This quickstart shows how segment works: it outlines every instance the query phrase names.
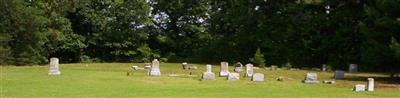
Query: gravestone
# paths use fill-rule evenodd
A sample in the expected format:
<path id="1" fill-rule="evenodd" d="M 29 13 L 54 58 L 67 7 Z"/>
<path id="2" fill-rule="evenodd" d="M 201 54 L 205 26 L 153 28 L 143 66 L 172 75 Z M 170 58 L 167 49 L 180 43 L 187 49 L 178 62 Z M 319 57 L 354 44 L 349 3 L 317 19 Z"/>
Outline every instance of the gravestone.
<path id="1" fill-rule="evenodd" d="M 319 81 L 317 79 L 317 74 L 315 73 L 307 73 L 305 77 L 305 80 L 302 82 L 311 84 L 314 83 L 319 83 Z"/>
<path id="2" fill-rule="evenodd" d="M 327 64 L 323 64 L 322 66 L 322 70 L 323 72 L 327 71 Z"/>
<path id="3" fill-rule="evenodd" d="M 252 81 L 258 81 L 259 82 L 264 81 L 264 74 L 260 73 L 254 73 L 252 77 Z"/>
<path id="4" fill-rule="evenodd" d="M 344 75 L 346 73 L 343 71 L 337 70 L 339 71 L 335 71 L 334 78 L 337 79 L 344 79 Z"/>
<path id="5" fill-rule="evenodd" d="M 183 62 L 182 64 L 182 68 L 185 70 L 188 69 L 188 63 L 187 62 Z"/>
<path id="6" fill-rule="evenodd" d="M 151 66 L 150 70 L 148 74 L 151 76 L 161 76 L 160 67 L 159 69 L 160 65 L 159 62 L 157 59 L 154 59 L 151 64 Z"/>
<path id="7" fill-rule="evenodd" d="M 352 73 L 358 72 L 357 64 L 350 64 L 349 67 L 349 72 Z"/>
<path id="8" fill-rule="evenodd" d="M 238 61 L 235 65 L 235 69 L 234 70 L 235 72 L 239 72 L 239 73 L 243 71 L 243 69 L 242 71 L 243 65 L 239 62 Z"/>
<path id="9" fill-rule="evenodd" d="M 59 69 L 59 59 L 54 57 L 52 58 L 50 58 L 49 69 L 49 73 L 47 74 L 52 75 L 60 75 L 61 73 Z"/>
<path id="10" fill-rule="evenodd" d="M 279 77 L 275 79 L 278 81 L 283 81 L 285 79 L 281 76 L 280 75 Z"/>
<path id="11" fill-rule="evenodd" d="M 251 64 L 247 64 L 245 65 L 246 67 L 246 72 L 245 77 L 249 77 L 253 76 L 253 65 Z"/>
<path id="12" fill-rule="evenodd" d="M 221 77 L 225 77 L 229 75 L 229 67 L 228 62 L 221 62 L 220 75 Z"/>
<path id="13" fill-rule="evenodd" d="M 189 68 L 189 75 L 191 75 L 197 70 L 197 66 L 189 66 L 188 70 Z"/>
<path id="14" fill-rule="evenodd" d="M 202 80 L 215 80 L 215 75 L 212 71 L 212 65 L 208 64 L 206 66 L 206 72 L 203 72 L 202 76 Z"/>
<path id="15" fill-rule="evenodd" d="M 232 72 L 233 73 L 229 73 L 228 78 L 229 81 L 234 81 L 239 80 L 240 75 L 238 74 L 240 73 L 236 73 Z"/>
<path id="16" fill-rule="evenodd" d="M 271 65 L 271 70 L 272 70 L 275 71 L 273 70 L 278 70 L 278 66 L 276 65 Z"/>
<path id="17" fill-rule="evenodd" d="M 151 67 L 151 63 L 145 63 L 144 66 L 145 69 L 150 69 Z"/>
<path id="18" fill-rule="evenodd" d="M 353 87 L 353 91 L 357 91 L 357 92 L 361 91 L 365 91 L 365 85 L 359 84 L 358 84 Z"/>
<path id="19" fill-rule="evenodd" d="M 374 91 L 374 79 L 372 78 L 368 78 L 368 86 L 367 91 Z"/>

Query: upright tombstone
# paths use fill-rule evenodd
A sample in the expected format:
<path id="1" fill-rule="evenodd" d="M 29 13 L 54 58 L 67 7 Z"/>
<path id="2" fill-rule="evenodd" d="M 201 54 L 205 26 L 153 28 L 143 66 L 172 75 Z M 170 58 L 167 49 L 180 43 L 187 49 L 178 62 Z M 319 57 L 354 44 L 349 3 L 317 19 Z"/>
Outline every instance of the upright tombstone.
<path id="1" fill-rule="evenodd" d="M 264 74 L 260 73 L 254 73 L 254 75 L 252 77 L 252 81 L 258 81 L 259 82 L 264 81 Z"/>
<path id="2" fill-rule="evenodd" d="M 350 64 L 349 67 L 349 71 L 350 73 L 354 73 L 358 72 L 358 69 L 357 64 Z"/>
<path id="3" fill-rule="evenodd" d="M 160 67 L 159 61 L 156 59 L 154 59 L 151 64 L 151 66 L 150 70 L 148 74 L 151 76 L 161 76 Z"/>
<path id="4" fill-rule="evenodd" d="M 271 70 L 276 71 L 274 70 L 278 70 L 278 66 L 276 65 L 271 65 Z"/>
<path id="5" fill-rule="evenodd" d="M 315 83 L 319 83 L 319 81 L 317 79 L 317 74 L 315 73 L 307 73 L 305 77 L 305 80 L 302 82 L 311 84 Z"/>
<path id="6" fill-rule="evenodd" d="M 229 67 L 228 62 L 221 62 L 220 75 L 221 77 L 225 77 L 229 75 Z"/>
<path id="7" fill-rule="evenodd" d="M 239 80 L 240 74 L 238 73 L 231 72 L 233 73 L 229 73 L 228 78 L 229 81 L 234 81 Z"/>
<path id="8" fill-rule="evenodd" d="M 245 65 L 246 67 L 246 72 L 245 77 L 252 77 L 253 75 L 253 65 L 251 64 L 247 64 Z"/>
<path id="9" fill-rule="evenodd" d="M 215 75 L 212 71 L 212 65 L 211 64 L 207 64 L 206 67 L 206 72 L 203 72 L 202 76 L 202 80 L 215 80 Z"/>
<path id="10" fill-rule="evenodd" d="M 367 91 L 374 91 L 374 79 L 372 78 L 368 78 L 368 84 Z"/>
<path id="11" fill-rule="evenodd" d="M 360 91 L 365 91 L 365 85 L 361 84 L 358 84 L 353 87 L 353 91 L 359 92 Z"/>
<path id="12" fill-rule="evenodd" d="M 327 64 L 323 64 L 322 66 L 322 70 L 323 72 L 327 71 Z"/>
<path id="13" fill-rule="evenodd" d="M 182 64 L 182 68 L 185 70 L 188 69 L 188 63 L 187 62 L 183 62 Z"/>
<path id="14" fill-rule="evenodd" d="M 235 65 L 235 69 L 234 70 L 235 72 L 239 72 L 239 73 L 243 71 L 242 68 L 243 70 L 243 65 L 239 62 L 238 61 Z"/>
<path id="15" fill-rule="evenodd" d="M 59 69 L 59 59 L 54 57 L 52 58 L 50 58 L 49 69 L 49 73 L 47 74 L 52 75 L 60 75 L 61 73 Z"/>
<path id="16" fill-rule="evenodd" d="M 340 70 L 337 70 L 336 72 L 335 70 L 334 79 L 344 79 L 344 76 L 345 72 Z"/>

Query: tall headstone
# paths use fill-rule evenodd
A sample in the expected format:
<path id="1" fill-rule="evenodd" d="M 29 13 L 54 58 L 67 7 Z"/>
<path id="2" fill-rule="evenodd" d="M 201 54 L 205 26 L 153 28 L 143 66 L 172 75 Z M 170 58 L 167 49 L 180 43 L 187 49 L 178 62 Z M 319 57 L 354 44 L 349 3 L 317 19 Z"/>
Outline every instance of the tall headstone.
<path id="1" fill-rule="evenodd" d="M 252 81 L 258 81 L 259 82 L 264 81 L 264 74 L 260 73 L 254 73 L 254 75 L 252 77 Z"/>
<path id="2" fill-rule="evenodd" d="M 361 91 L 365 91 L 365 85 L 359 84 L 358 84 L 353 87 L 353 91 L 357 91 L 357 92 Z"/>
<path id="3" fill-rule="evenodd" d="M 228 62 L 221 62 L 220 75 L 220 76 L 225 77 L 229 75 L 229 67 Z"/>
<path id="4" fill-rule="evenodd" d="M 323 64 L 322 66 L 322 70 L 323 72 L 327 71 L 327 64 Z"/>
<path id="5" fill-rule="evenodd" d="M 354 73 L 358 72 L 358 69 L 357 64 L 350 64 L 349 67 L 349 71 L 350 73 Z"/>
<path id="6" fill-rule="evenodd" d="M 245 65 L 246 67 L 246 72 L 245 76 L 248 77 L 254 76 L 253 75 L 253 65 L 251 64 L 247 64 Z"/>
<path id="7" fill-rule="evenodd" d="M 159 61 L 156 59 L 154 59 L 151 64 L 151 66 L 150 70 L 148 74 L 151 76 L 161 76 L 160 67 Z"/>
<path id="8" fill-rule="evenodd" d="M 212 71 L 212 65 L 211 64 L 207 64 L 206 67 L 206 72 L 203 72 L 202 76 L 202 80 L 215 80 L 215 75 Z"/>
<path id="9" fill-rule="evenodd" d="M 59 69 L 59 59 L 54 57 L 52 58 L 50 58 L 49 69 L 49 73 L 47 74 L 52 75 L 60 75 L 61 73 Z"/>
<path id="10" fill-rule="evenodd" d="M 317 74 L 315 73 L 307 73 L 305 77 L 305 80 L 302 82 L 307 83 L 311 83 L 309 84 L 315 83 L 319 83 L 319 81 L 317 79 Z"/>
<path id="11" fill-rule="evenodd" d="M 338 71 L 335 71 L 334 78 L 337 79 L 344 79 L 344 76 L 345 72 L 340 70 L 336 70 Z"/>
<path id="12" fill-rule="evenodd" d="M 243 65 L 239 62 L 238 61 L 235 65 L 235 69 L 234 70 L 235 72 L 239 72 L 239 73 L 243 71 L 242 68 L 243 70 Z"/>
<path id="13" fill-rule="evenodd" d="M 238 73 L 231 72 L 233 73 L 229 73 L 228 78 L 229 81 L 234 81 L 239 80 L 240 74 Z"/>
<path id="14" fill-rule="evenodd" d="M 374 79 L 372 78 L 368 78 L 368 86 L 367 91 L 374 91 Z"/>

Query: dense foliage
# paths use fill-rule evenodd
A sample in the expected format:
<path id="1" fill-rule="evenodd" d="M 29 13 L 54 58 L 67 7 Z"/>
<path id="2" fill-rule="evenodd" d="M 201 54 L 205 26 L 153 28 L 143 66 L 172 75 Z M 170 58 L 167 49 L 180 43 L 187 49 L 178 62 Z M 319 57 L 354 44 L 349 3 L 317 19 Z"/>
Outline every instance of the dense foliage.
<path id="1" fill-rule="evenodd" d="M 86 62 L 90 61 L 107 62 L 113 61 L 124 62 L 147 62 L 156 57 L 163 61 L 176 62 L 186 61 L 191 62 L 206 62 L 210 63 L 222 61 L 237 62 L 257 62 L 261 63 L 265 62 L 267 66 L 272 64 L 280 66 L 291 64 L 295 67 L 313 67 L 328 64 L 337 69 L 346 69 L 348 64 L 357 63 L 361 68 L 368 69 L 399 71 L 400 67 L 400 0 L 318 0 L 0 0 L 0 63 L 16 65 L 39 64 L 45 64 L 50 57 L 59 57 L 62 62 Z"/>

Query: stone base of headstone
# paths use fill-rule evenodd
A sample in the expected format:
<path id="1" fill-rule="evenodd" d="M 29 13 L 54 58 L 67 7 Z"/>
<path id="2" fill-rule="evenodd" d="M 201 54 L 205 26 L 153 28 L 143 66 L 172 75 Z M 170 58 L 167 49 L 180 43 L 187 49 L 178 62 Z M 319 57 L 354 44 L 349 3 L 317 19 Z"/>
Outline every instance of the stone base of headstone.
<path id="1" fill-rule="evenodd" d="M 353 87 L 353 91 L 357 91 L 357 92 L 361 91 L 365 91 L 365 85 L 359 84 L 358 84 Z"/>
<path id="2" fill-rule="evenodd" d="M 234 71 L 237 72 L 242 72 L 244 70 L 240 67 L 235 67 Z"/>
<path id="3" fill-rule="evenodd" d="M 161 76 L 161 72 L 156 70 L 152 70 L 149 72 L 149 76 Z"/>
<path id="4" fill-rule="evenodd" d="M 50 75 L 60 75 L 62 73 L 59 71 L 51 71 L 47 74 Z"/>
<path id="5" fill-rule="evenodd" d="M 219 76 L 220 75 L 222 77 L 227 77 L 229 74 L 229 72 L 220 72 Z"/>
<path id="6" fill-rule="evenodd" d="M 260 73 L 255 73 L 254 75 L 253 73 L 252 80 L 253 81 L 260 81 L 258 82 L 264 81 L 264 74 Z"/>
<path id="7" fill-rule="evenodd" d="M 203 72 L 202 76 L 202 80 L 215 80 L 215 74 L 212 72 Z"/>
<path id="8" fill-rule="evenodd" d="M 234 81 L 239 80 L 239 76 L 240 77 L 239 73 L 229 73 L 228 78 L 229 81 Z"/>
<path id="9" fill-rule="evenodd" d="M 314 84 L 319 83 L 319 81 L 315 81 L 307 80 L 302 81 L 307 84 Z"/>

